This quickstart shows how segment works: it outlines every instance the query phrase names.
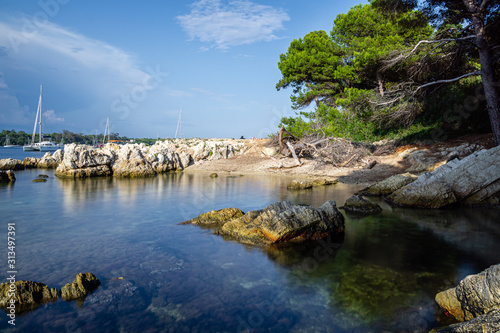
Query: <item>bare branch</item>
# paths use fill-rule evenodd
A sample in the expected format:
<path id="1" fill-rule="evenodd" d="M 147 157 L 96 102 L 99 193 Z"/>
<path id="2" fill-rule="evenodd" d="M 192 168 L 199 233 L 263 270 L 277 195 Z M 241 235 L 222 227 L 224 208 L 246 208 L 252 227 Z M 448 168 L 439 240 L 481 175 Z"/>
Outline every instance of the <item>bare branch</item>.
<path id="1" fill-rule="evenodd" d="M 397 57 L 388 60 L 387 63 L 388 63 L 390 67 L 391 65 L 399 62 L 408 58 L 414 53 L 415 53 L 420 46 L 424 44 L 441 43 L 449 42 L 454 41 L 460 41 L 469 39 L 474 38 L 476 38 L 476 35 L 470 35 L 468 36 L 456 38 L 449 38 L 434 40 L 423 40 L 419 41 L 411 51 L 405 55 L 402 54 Z"/>
<path id="2" fill-rule="evenodd" d="M 466 77 L 477 75 L 481 75 L 481 71 L 477 71 L 469 73 L 463 75 L 456 78 L 451 79 L 439 80 L 424 84 L 416 88 L 416 90 L 412 93 L 415 94 L 416 94 L 418 90 L 419 90 L 428 86 L 444 83 L 449 83 L 457 81 Z"/>

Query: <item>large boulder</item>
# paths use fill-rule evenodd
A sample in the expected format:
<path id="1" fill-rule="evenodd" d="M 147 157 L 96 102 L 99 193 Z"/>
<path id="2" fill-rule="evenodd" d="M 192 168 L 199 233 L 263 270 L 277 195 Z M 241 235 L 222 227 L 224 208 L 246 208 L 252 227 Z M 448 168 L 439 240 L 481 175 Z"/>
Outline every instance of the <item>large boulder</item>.
<path id="1" fill-rule="evenodd" d="M 23 160 L 23 164 L 25 168 L 37 168 L 40 158 L 28 157 L 27 157 Z"/>
<path id="2" fill-rule="evenodd" d="M 488 201 L 490 197 L 495 196 L 500 192 L 500 146 L 487 150 L 481 150 L 470 155 L 461 160 L 454 159 L 430 173 L 426 173 L 420 176 L 413 182 L 392 193 L 387 199 L 396 205 L 415 207 L 438 208 L 447 206 L 456 203 L 472 205 L 484 203 Z"/>
<path id="3" fill-rule="evenodd" d="M 73 282 L 65 285 L 61 288 L 60 292 L 63 299 L 68 300 L 78 299 L 86 296 L 94 290 L 100 285 L 100 281 L 91 273 L 78 273 Z"/>
<path id="4" fill-rule="evenodd" d="M 335 201 L 328 201 L 319 208 L 315 208 L 308 205 L 295 205 L 287 201 L 274 203 L 261 210 L 247 212 L 246 214 L 239 218 L 231 220 L 223 224 L 216 233 L 234 238 L 243 243 L 252 244 L 274 244 L 288 242 L 301 242 L 313 239 L 319 239 L 331 235 L 343 233 L 344 229 L 344 217 L 337 209 Z"/>
<path id="5" fill-rule="evenodd" d="M 380 182 L 374 184 L 366 188 L 359 191 L 358 194 L 368 196 L 384 196 L 388 195 L 401 188 L 411 183 L 417 179 L 417 176 L 409 173 L 394 175 Z"/>
<path id="6" fill-rule="evenodd" d="M 486 321 L 492 323 L 498 327 L 500 326 L 500 317 L 498 313 L 500 309 L 500 264 L 497 264 L 478 274 L 468 276 L 461 281 L 457 287 L 441 292 L 436 295 L 436 301 L 440 307 L 448 312 L 459 321 L 466 321 L 481 317 L 473 323 Z M 443 332 L 462 332 L 461 330 L 455 330 L 451 331 L 441 330 Z M 490 317 L 494 310 L 495 315 Z M 469 324 L 459 327 L 468 327 Z M 464 329 L 463 332 L 469 332 Z"/>
<path id="7" fill-rule="evenodd" d="M 0 284 L 0 307 L 5 308 L 9 306 L 13 301 L 16 308 L 23 312 L 33 309 L 44 303 L 57 300 L 58 294 L 56 289 L 47 287 L 45 284 L 38 282 L 20 280 L 15 282 L 14 284 L 7 282 Z M 14 297 L 10 296 L 14 295 Z"/>
<path id="8" fill-rule="evenodd" d="M 88 146 L 72 144 L 67 144 L 65 148 L 64 158 L 57 168 L 56 171 L 56 176 L 63 178 L 82 178 L 100 176 L 111 176 L 112 174 L 111 165 L 114 160 L 114 156 L 113 152 L 104 150 L 96 150 Z"/>
<path id="9" fill-rule="evenodd" d="M 9 158 L 7 159 L 0 159 L 0 170 L 23 170 L 24 168 L 23 162 L 20 160 Z"/>
<path id="10" fill-rule="evenodd" d="M 53 153 L 55 154 L 51 154 L 50 152 L 45 153 L 43 157 L 37 161 L 37 167 L 40 168 L 44 168 L 48 169 L 57 168 L 58 165 L 63 161 L 64 153 L 62 149 L 58 149 L 58 150 Z M 23 164 L 26 166 L 28 163 L 25 158 L 25 162 L 27 162 Z"/>

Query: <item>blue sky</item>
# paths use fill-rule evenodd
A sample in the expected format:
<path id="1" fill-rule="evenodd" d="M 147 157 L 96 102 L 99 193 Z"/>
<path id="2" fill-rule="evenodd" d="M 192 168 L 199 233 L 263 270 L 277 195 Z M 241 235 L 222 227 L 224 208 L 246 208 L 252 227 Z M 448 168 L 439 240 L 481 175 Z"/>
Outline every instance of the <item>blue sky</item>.
<path id="1" fill-rule="evenodd" d="M 364 1 L 345 0 L 341 2 L 328 0 L 294 1 L 236 0 L 162 1 L 30 0 L 0 0 L 0 129 L 32 131 L 38 101 L 39 87 L 43 83 L 44 99 L 43 107 L 45 132 L 59 132 L 65 129 L 83 134 L 103 133 L 108 114 L 112 131 L 130 137 L 174 137 L 180 109 L 182 109 L 182 137 L 264 137 L 275 131 L 281 117 L 295 114 L 290 107 L 290 90 L 276 91 L 275 86 L 282 75 L 277 66 L 280 53 L 285 53 L 291 41 L 315 30 L 331 31 L 335 16 Z"/>

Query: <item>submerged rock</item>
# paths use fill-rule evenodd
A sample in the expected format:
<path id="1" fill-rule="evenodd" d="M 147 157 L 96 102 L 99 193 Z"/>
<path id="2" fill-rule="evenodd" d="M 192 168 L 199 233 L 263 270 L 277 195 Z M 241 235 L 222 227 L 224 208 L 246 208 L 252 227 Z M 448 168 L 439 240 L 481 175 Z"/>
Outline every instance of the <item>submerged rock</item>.
<path id="1" fill-rule="evenodd" d="M 411 183 L 417 179 L 417 176 L 409 173 L 394 175 L 380 182 L 374 184 L 366 188 L 359 191 L 358 194 L 368 196 L 384 196 L 388 195 L 401 188 Z"/>
<path id="2" fill-rule="evenodd" d="M 438 332 L 472 332 L 466 329 L 471 329 L 476 326 L 480 328 L 482 324 L 495 325 L 490 327 L 500 327 L 500 264 L 497 264 L 478 274 L 468 276 L 461 281 L 457 287 L 441 292 L 436 295 L 436 301 L 441 308 L 449 312 L 453 317 L 459 321 L 471 321 L 455 327 L 451 331 L 449 327 Z M 476 321 L 472 321 L 475 317 Z M 479 328 L 474 328 L 475 331 Z M 484 332 L 479 330 L 478 332 Z"/>
<path id="3" fill-rule="evenodd" d="M 35 178 L 37 179 L 33 179 L 32 182 L 47 182 L 47 179 L 45 178 Z"/>
<path id="4" fill-rule="evenodd" d="M 9 158 L 7 159 L 0 159 L 0 170 L 23 170 L 24 168 L 23 162 L 20 160 Z"/>
<path id="5" fill-rule="evenodd" d="M 322 186 L 333 185 L 338 183 L 338 180 L 330 180 L 322 178 L 323 179 L 317 179 L 313 180 L 313 186 Z"/>
<path id="6" fill-rule="evenodd" d="M 313 182 L 307 181 L 303 181 L 293 180 L 292 182 L 287 185 L 287 189 L 290 190 L 298 190 L 309 189 L 313 187 L 314 186 Z"/>
<path id="7" fill-rule="evenodd" d="M 181 224 L 210 225 L 217 225 L 219 226 L 232 219 L 238 218 L 244 215 L 244 214 L 240 209 L 236 208 L 223 208 L 225 209 L 216 210 L 202 214 L 195 218 L 181 223 Z"/>
<path id="8" fill-rule="evenodd" d="M 8 282 L 0 284 L 0 307 L 7 308 L 13 301 L 17 309 L 18 309 L 22 312 L 33 309 L 44 303 L 57 300 L 58 296 L 57 290 L 54 288 L 50 288 L 43 283 L 30 281 L 24 281 L 20 280 L 12 284 Z M 12 298 L 12 294 L 15 296 Z"/>
<path id="9" fill-rule="evenodd" d="M 216 173 L 212 173 L 208 176 L 211 178 L 217 178 L 218 176 L 218 174 Z"/>
<path id="10" fill-rule="evenodd" d="M 347 199 L 344 206 L 340 208 L 348 212 L 356 214 L 365 215 L 377 214 L 381 212 L 382 208 L 378 204 L 370 202 L 370 201 L 364 198 L 360 195 L 354 195 Z"/>
<path id="11" fill-rule="evenodd" d="M 16 181 L 15 174 L 13 171 L 9 170 L 6 171 L 0 170 L 0 183 L 7 183 Z"/>
<path id="12" fill-rule="evenodd" d="M 261 210 L 247 212 L 246 214 L 239 218 L 230 220 L 222 225 L 222 226 L 216 233 L 221 235 L 230 236 L 243 243 L 254 244 L 272 244 L 288 242 L 301 242 L 313 239 L 319 239 L 331 235 L 343 233 L 344 229 L 344 217 L 337 209 L 335 201 L 328 201 L 319 208 L 317 208 L 307 205 L 295 205 L 287 201 L 274 203 Z"/>
<path id="13" fill-rule="evenodd" d="M 86 296 L 94 290 L 100 285 L 100 281 L 91 273 L 80 273 L 76 275 L 74 282 L 67 284 L 61 288 L 60 292 L 63 299 L 68 300 L 77 299 Z"/>

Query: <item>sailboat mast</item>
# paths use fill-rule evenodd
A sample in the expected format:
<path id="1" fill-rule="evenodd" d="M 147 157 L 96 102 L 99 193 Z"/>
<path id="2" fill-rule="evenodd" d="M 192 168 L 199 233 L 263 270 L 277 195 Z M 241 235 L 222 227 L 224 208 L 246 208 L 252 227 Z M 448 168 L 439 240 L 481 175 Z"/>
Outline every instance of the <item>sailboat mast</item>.
<path id="1" fill-rule="evenodd" d="M 109 141 L 109 133 L 110 135 L 109 126 L 109 116 L 108 114 L 107 121 L 103 137 L 103 146 L 106 142 L 106 133 L 108 136 L 108 143 Z"/>
<path id="2" fill-rule="evenodd" d="M 39 141 L 41 144 L 42 140 L 42 85 L 40 85 L 40 93 L 38 109 L 39 115 Z"/>
<path id="3" fill-rule="evenodd" d="M 177 138 L 177 134 L 179 131 L 179 134 L 182 138 L 182 130 L 181 126 L 182 122 L 181 118 L 182 116 L 182 109 L 180 109 L 180 112 L 177 126 L 175 136 L 175 138 Z"/>

